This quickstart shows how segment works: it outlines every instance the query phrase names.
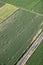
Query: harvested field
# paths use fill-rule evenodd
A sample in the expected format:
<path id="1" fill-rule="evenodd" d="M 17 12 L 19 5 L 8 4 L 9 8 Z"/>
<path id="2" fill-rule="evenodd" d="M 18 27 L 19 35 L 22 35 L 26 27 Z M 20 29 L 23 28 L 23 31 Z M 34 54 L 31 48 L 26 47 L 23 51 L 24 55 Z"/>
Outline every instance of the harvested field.
<path id="1" fill-rule="evenodd" d="M 0 25 L 0 29 L 2 29 L 2 31 L 0 31 L 0 64 L 1 64 L 5 65 L 3 64 L 7 65 L 11 65 L 15 64 L 18 60 L 23 54 L 26 50 L 26 49 L 30 47 L 31 43 L 31 42 L 33 38 L 38 32 L 41 28 L 40 24 L 42 23 L 43 19 L 43 17 L 37 14 L 27 11 L 19 9 L 19 10 L 15 12 L 15 13 L 2 23 Z"/>
<path id="2" fill-rule="evenodd" d="M 4 21 L 2 20 L 4 20 L 17 10 L 18 8 L 10 4 L 7 4 L 7 3 L 1 7 L 0 8 L 0 23 Z M 1 5 L 1 4 L 0 3 L 0 5 Z"/>

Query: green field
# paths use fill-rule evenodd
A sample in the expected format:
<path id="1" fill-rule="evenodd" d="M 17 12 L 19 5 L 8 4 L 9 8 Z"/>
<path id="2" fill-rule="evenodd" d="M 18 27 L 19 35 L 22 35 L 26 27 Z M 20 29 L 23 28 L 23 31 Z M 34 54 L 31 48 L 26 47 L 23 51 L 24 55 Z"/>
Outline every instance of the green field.
<path id="1" fill-rule="evenodd" d="M 2 20 L 4 20 L 9 17 L 12 13 L 16 11 L 18 8 L 10 4 L 7 3 L 5 4 L 1 7 L 0 8 L 0 23 L 4 21 Z M 0 4 L 1 6 L 3 3 Z"/>
<path id="2" fill-rule="evenodd" d="M 29 48 L 30 44 L 31 46 L 31 42 L 33 38 L 41 28 L 40 24 L 43 22 L 43 17 L 37 14 L 29 12 L 30 11 L 27 11 L 19 9 L 19 10 L 15 12 L 15 13 L 2 23 L 0 25 L 0 64 L 11 65 L 15 64 L 16 62 L 20 57 L 21 56 L 22 56 L 26 49 Z"/>
<path id="3" fill-rule="evenodd" d="M 40 45 L 35 52 L 30 58 L 27 62 L 26 65 L 43 65 L 43 40 Z"/>
<path id="4" fill-rule="evenodd" d="M 37 12 L 41 14 L 43 14 L 43 0 L 0 0 L 1 1 L 7 2 L 15 5 L 19 7 L 20 7 L 30 10 Z"/>
<path id="5" fill-rule="evenodd" d="M 26 52 L 30 47 L 32 44 L 31 42 L 35 40 L 38 35 L 38 31 L 40 34 L 40 30 L 43 30 L 43 0 L 0 0 L 1 3 L 2 1 L 2 5 L 0 2 L 0 65 L 16 65 L 16 61 L 17 62 L 20 60 L 24 53 L 26 53 Z M 43 40 L 41 44 L 42 45 L 40 45 L 34 54 L 30 57 L 29 61 L 27 61 L 26 65 L 43 65 L 42 61 L 43 59 L 43 54 L 42 50 L 43 44 Z M 38 63 L 37 61 L 38 58 Z"/>

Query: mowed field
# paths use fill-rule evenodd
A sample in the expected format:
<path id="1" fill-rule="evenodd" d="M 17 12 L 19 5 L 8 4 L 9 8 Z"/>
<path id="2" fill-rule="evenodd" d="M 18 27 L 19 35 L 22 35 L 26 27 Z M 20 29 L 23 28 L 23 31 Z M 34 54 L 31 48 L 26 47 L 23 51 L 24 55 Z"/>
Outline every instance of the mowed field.
<path id="1" fill-rule="evenodd" d="M 8 17 L 14 12 L 18 9 L 18 8 L 12 5 L 7 3 L 5 4 L 1 2 L 0 3 L 0 23 L 4 21 L 2 20 L 4 20 Z"/>
<path id="2" fill-rule="evenodd" d="M 26 50 L 28 48 L 29 48 L 32 43 L 31 42 L 33 38 L 38 32 L 41 28 L 41 25 L 43 21 L 43 16 L 41 16 L 37 14 L 27 11 L 20 9 L 14 13 L 13 14 L 12 16 L 11 16 L 2 23 L 0 25 L 0 64 L 1 64 L 5 65 L 3 64 L 8 65 L 14 65 L 12 64 L 17 65 L 15 63 L 19 60 L 17 59 L 21 59 L 20 58 Z"/>
<path id="3" fill-rule="evenodd" d="M 30 10 L 34 11 L 38 13 L 43 14 L 43 0 L 11 0 L 13 1 L 9 0 L 0 0 L 1 1 L 8 2 L 8 3 L 16 5 L 16 6 L 24 8 Z"/>
<path id="4" fill-rule="evenodd" d="M 40 45 L 35 52 L 30 58 L 27 62 L 26 65 L 43 65 L 43 40 Z"/>

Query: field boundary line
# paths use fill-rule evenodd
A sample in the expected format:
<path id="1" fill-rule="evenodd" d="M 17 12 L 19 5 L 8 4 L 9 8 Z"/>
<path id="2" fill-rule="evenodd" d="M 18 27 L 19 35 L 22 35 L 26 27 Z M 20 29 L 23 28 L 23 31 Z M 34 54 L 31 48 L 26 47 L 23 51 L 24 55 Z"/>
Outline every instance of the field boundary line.
<path id="1" fill-rule="evenodd" d="M 22 8 L 18 7 L 21 9 L 29 12 L 35 14 L 42 16 L 43 16 L 42 14 L 38 13 L 33 10 L 29 10 L 21 7 Z"/>

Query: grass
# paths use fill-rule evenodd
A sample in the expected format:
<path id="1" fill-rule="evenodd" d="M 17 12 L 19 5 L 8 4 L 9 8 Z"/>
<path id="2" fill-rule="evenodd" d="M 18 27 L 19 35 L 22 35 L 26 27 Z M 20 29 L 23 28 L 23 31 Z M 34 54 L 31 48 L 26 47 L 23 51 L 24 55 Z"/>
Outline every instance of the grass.
<path id="1" fill-rule="evenodd" d="M 19 9 L 18 11 L 17 11 L 5 21 L 4 22 L 0 24 L 0 64 L 11 65 L 15 64 L 21 56 L 22 54 L 23 56 L 23 54 L 28 47 L 29 49 L 29 47 L 31 44 L 31 42 L 33 38 L 41 28 L 40 24 L 43 22 L 43 17 L 37 14 L 29 12 L 30 11 L 27 11 Z M 6 22 L 7 22 L 7 23 L 6 24 Z M 2 31 L 1 32 L 1 30 L 2 30 Z"/>
<path id="2" fill-rule="evenodd" d="M 11 0 L 13 1 L 9 0 L 0 0 L 1 1 L 7 2 L 15 5 L 19 7 L 20 7 L 30 10 L 37 12 L 41 14 L 43 14 L 43 0 Z"/>
<path id="3" fill-rule="evenodd" d="M 38 48 L 30 58 L 27 62 L 26 65 L 43 65 L 43 40 Z"/>
<path id="4" fill-rule="evenodd" d="M 8 17 L 14 12 L 18 9 L 18 8 L 10 4 L 6 4 L 1 7 L 0 8 L 0 23 L 4 21 L 2 20 L 4 20 Z"/>

